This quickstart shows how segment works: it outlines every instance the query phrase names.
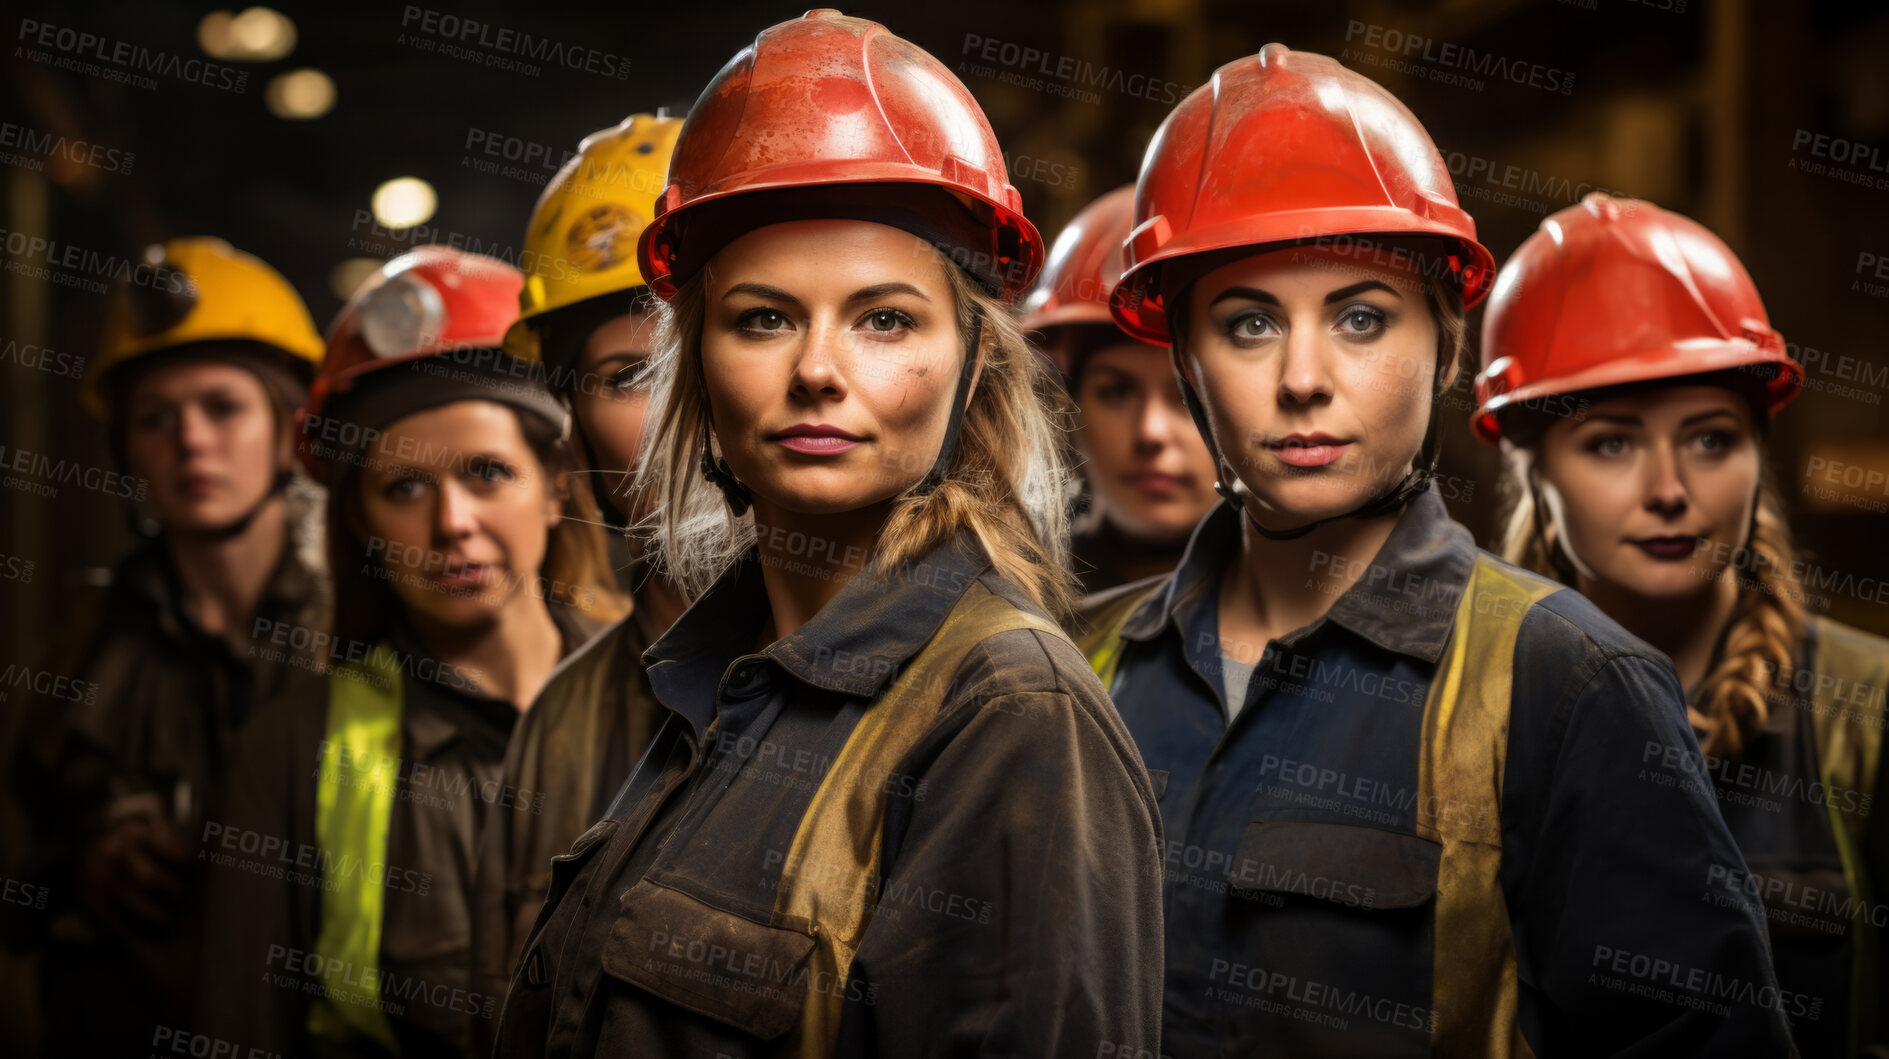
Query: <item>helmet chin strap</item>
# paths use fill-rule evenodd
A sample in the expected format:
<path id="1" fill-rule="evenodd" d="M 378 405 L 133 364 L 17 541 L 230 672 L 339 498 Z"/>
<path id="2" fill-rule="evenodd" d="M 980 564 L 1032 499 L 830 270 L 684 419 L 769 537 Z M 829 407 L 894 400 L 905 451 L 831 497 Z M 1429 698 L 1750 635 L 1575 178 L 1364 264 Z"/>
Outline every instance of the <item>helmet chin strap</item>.
<path id="1" fill-rule="evenodd" d="M 752 505 L 752 491 L 736 478 L 725 458 L 715 455 L 712 425 L 705 423 L 701 468 L 705 477 L 721 490 L 735 517 L 739 518 L 746 513 Z"/>
<path id="2" fill-rule="evenodd" d="M 1234 485 L 1236 477 L 1230 464 L 1224 463 L 1210 430 L 1201 399 L 1180 365 L 1180 352 L 1175 348 L 1173 355 L 1184 404 L 1192 416 L 1213 460 L 1218 477 L 1214 483 L 1215 491 L 1241 511 L 1249 525 L 1264 538 L 1281 541 L 1298 539 L 1331 522 L 1349 518 L 1368 519 L 1397 511 L 1426 489 L 1434 475 L 1441 451 L 1437 431 L 1436 404 L 1442 390 L 1442 373 L 1438 373 L 1431 392 L 1428 424 L 1417 463 L 1395 486 L 1370 498 L 1348 511 L 1283 530 L 1266 527 L 1255 518 Z"/>

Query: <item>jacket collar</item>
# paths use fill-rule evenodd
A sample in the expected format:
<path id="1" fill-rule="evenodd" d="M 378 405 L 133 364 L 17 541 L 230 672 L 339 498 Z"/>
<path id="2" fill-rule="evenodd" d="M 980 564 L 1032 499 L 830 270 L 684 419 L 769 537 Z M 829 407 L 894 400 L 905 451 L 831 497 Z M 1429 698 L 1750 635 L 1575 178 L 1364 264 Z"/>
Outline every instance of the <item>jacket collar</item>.
<path id="1" fill-rule="evenodd" d="M 400 657 L 403 698 L 413 704 L 403 710 L 403 727 L 409 743 L 404 757 L 413 762 L 430 762 L 461 736 L 464 726 L 476 719 L 504 732 L 513 729 L 520 713 L 510 701 L 496 698 L 475 687 L 463 686 L 445 677 L 445 664 L 437 660 L 403 619 L 395 624 L 388 641 Z M 597 634 L 603 623 L 560 601 L 547 601 L 549 612 L 560 636 L 560 666 Z M 438 676 L 417 699 L 411 693 L 427 679 L 422 674 Z M 415 708 L 423 704 L 450 705 L 456 709 Z"/>
<path id="2" fill-rule="evenodd" d="M 1411 500 L 1378 554 L 1373 558 L 1355 584 L 1337 598 L 1324 618 L 1383 648 L 1433 664 L 1439 660 L 1454 622 L 1456 606 L 1471 574 L 1478 550 L 1467 530 L 1449 518 L 1446 507 L 1434 490 L 1427 490 Z M 1217 598 L 1218 578 L 1239 551 L 1242 513 L 1230 503 L 1221 503 L 1199 524 L 1175 573 L 1136 608 L 1121 631 L 1124 639 L 1150 641 L 1170 624 L 1183 628 L 1190 614 L 1180 613 L 1204 599 Z"/>
<path id="3" fill-rule="evenodd" d="M 876 559 L 802 627 L 759 652 L 804 685 L 869 700 L 878 695 L 904 665 L 932 638 L 968 587 L 990 568 L 989 559 L 972 534 L 961 532 L 918 559 L 889 569 Z M 704 729 L 711 723 L 724 675 L 734 660 L 749 653 L 770 615 L 758 549 L 751 549 L 678 619 L 642 656 L 652 689 L 660 700 Z"/>

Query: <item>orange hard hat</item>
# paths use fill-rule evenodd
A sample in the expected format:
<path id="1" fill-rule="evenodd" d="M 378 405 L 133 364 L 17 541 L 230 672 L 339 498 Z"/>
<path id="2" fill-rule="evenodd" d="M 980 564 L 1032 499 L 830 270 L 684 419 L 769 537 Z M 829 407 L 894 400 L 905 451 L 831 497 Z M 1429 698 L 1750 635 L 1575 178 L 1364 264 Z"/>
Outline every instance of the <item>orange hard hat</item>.
<path id="1" fill-rule="evenodd" d="M 1137 187 L 1133 230 L 1127 242 L 1125 271 L 1112 299 L 1113 316 L 1126 331 L 1154 345 L 1170 344 L 1162 274 L 1170 269 L 1203 268 L 1202 256 L 1237 248 L 1357 236 L 1436 237 L 1445 245 L 1432 269 L 1460 277 L 1466 307 L 1480 301 L 1493 281 L 1493 256 L 1477 241 L 1474 220 L 1459 206 L 1449 172 L 1425 129 L 1404 105 L 1380 85 L 1323 55 L 1293 51 L 1275 43 L 1220 68 L 1165 119 L 1146 152 Z"/>
<path id="2" fill-rule="evenodd" d="M 1134 187 L 1131 183 L 1105 194 L 1081 210 L 1055 239 L 1040 277 L 1023 304 L 1023 327 L 1031 331 L 1071 324 L 1114 324 L 1109 308 L 1110 294 L 1122 274 L 1124 242 L 1133 224 Z"/>
<path id="3" fill-rule="evenodd" d="M 1768 415 L 1795 399 L 1803 384 L 1802 368 L 1788 355 L 1781 334 L 1772 328 L 1754 284 L 1732 251 L 1703 225 L 1645 202 L 1594 193 L 1545 219 L 1502 268 L 1486 314 L 1472 428 L 1479 438 L 1493 444 L 1502 436 L 1501 410 L 1534 399 L 1604 387 L 1738 369 L 1748 376 Z"/>
<path id="4" fill-rule="evenodd" d="M 440 245 L 426 245 L 387 262 L 352 295 L 329 329 L 324 355 L 301 417 L 299 454 L 313 476 L 327 482 L 330 464 L 343 462 L 378 430 L 395 419 L 457 400 L 488 399 L 541 415 L 557 425 L 567 414 L 527 363 L 508 357 L 501 349 L 507 330 L 517 317 L 524 277 L 518 269 L 497 259 Z M 421 362 L 438 357 L 451 361 L 444 371 L 427 371 Z M 340 431 L 324 419 L 347 421 Z"/>
<path id="5" fill-rule="evenodd" d="M 942 62 L 879 24 L 822 9 L 766 29 L 718 73 L 691 109 L 676 145 L 665 188 L 639 244 L 639 266 L 652 291 L 666 300 L 721 247 L 753 228 L 793 220 L 842 217 L 882 222 L 924 237 L 1007 298 L 1027 288 L 1042 264 L 1042 237 L 1025 217 L 996 138 L 973 96 Z"/>

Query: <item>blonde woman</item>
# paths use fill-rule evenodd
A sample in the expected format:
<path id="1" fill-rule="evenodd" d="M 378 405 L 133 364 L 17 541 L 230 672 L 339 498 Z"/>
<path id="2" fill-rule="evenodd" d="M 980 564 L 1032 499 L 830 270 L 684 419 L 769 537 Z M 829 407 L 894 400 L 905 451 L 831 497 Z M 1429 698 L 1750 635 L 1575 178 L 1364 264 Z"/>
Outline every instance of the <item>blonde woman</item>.
<path id="1" fill-rule="evenodd" d="M 1802 381 L 1741 263 L 1701 225 L 1650 204 L 1597 194 L 1547 219 L 1504 268 L 1486 322 L 1477 433 L 1503 446 L 1509 508 L 1502 548 L 1510 559 L 1576 587 L 1612 617 L 1673 659 L 1705 757 L 1648 761 L 1658 772 L 1717 792 L 1720 810 L 1749 865 L 1709 868 L 1706 890 L 1764 913 L 1794 1039 L 1805 1056 L 1848 1055 L 1887 1042 L 1880 1019 L 1881 891 L 1889 866 L 1882 829 L 1870 827 L 1889 675 L 1889 642 L 1808 612 L 1779 489 L 1764 468 L 1768 422 L 1801 389 Z"/>
<path id="2" fill-rule="evenodd" d="M 640 472 L 666 566 L 695 602 L 644 657 L 667 719 L 607 815 L 556 864 L 547 903 L 514 973 L 496 1055 L 1090 1055 L 1156 1053 L 1160 956 L 1158 886 L 1133 868 L 1158 837 L 1150 783 L 1104 693 L 1052 618 L 1069 603 L 1057 438 L 1033 394 L 1039 370 L 1005 304 L 1034 277 L 1042 255 L 982 112 L 941 63 L 875 23 L 818 10 L 765 31 L 708 86 L 684 125 L 657 215 L 641 241 L 643 275 L 668 305 L 655 359 L 652 439 Z"/>

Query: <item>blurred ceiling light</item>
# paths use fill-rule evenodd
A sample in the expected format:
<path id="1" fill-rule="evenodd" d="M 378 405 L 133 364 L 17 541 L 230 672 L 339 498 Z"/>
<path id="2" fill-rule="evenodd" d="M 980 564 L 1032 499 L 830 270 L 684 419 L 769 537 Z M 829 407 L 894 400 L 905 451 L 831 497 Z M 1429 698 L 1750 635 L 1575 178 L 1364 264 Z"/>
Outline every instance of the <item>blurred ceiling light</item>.
<path id="1" fill-rule="evenodd" d="M 234 17 L 229 11 L 219 10 L 208 13 L 201 19 L 198 29 L 198 41 L 203 51 L 214 58 L 223 58 L 228 56 L 231 50 L 230 29 Z"/>
<path id="2" fill-rule="evenodd" d="M 380 259 L 368 257 L 357 257 L 343 260 L 335 265 L 329 275 L 330 288 L 336 297 L 344 301 L 350 298 L 360 286 L 380 268 L 383 263 Z"/>
<path id="3" fill-rule="evenodd" d="M 422 223 L 432 217 L 437 206 L 437 197 L 433 187 L 424 180 L 414 177 L 400 177 L 382 183 L 372 195 L 370 207 L 377 222 L 388 229 L 403 229 Z"/>
<path id="4" fill-rule="evenodd" d="M 303 68 L 281 74 L 269 81 L 265 97 L 270 111 L 278 117 L 290 120 L 309 120 L 321 117 L 333 108 L 336 98 L 336 87 L 333 80 L 319 69 Z"/>
<path id="5" fill-rule="evenodd" d="M 199 22 L 198 37 L 200 45 L 206 53 L 215 58 L 236 61 L 266 62 L 284 58 L 295 48 L 297 33 L 293 20 L 273 9 L 257 6 L 233 15 L 227 10 L 212 11 Z"/>

